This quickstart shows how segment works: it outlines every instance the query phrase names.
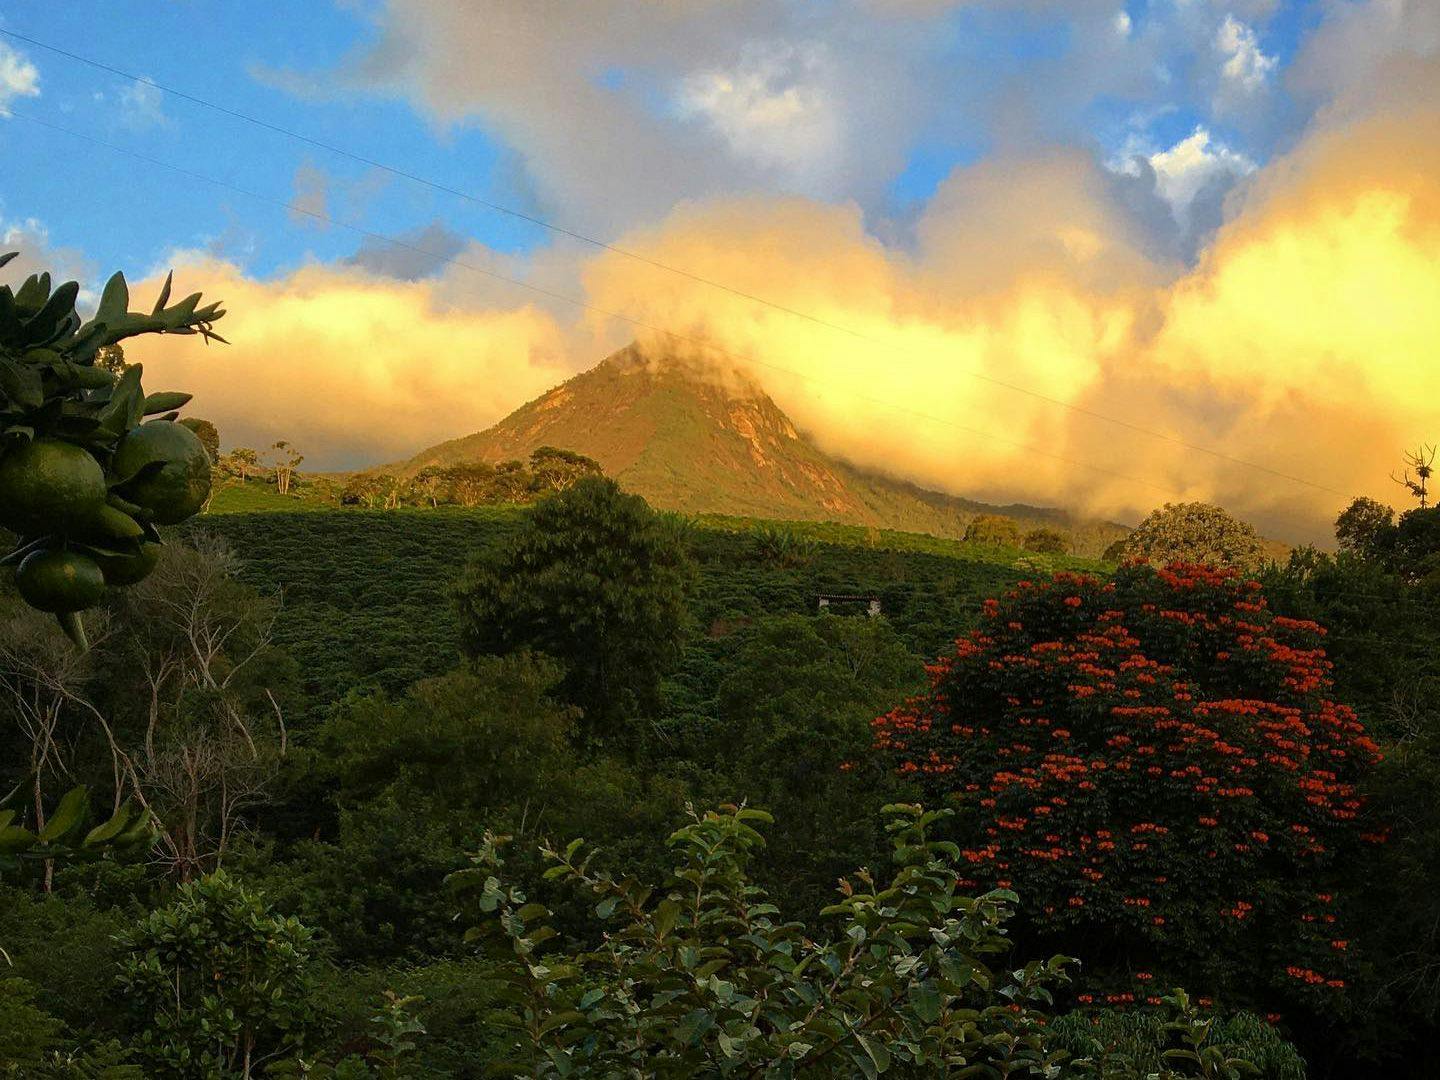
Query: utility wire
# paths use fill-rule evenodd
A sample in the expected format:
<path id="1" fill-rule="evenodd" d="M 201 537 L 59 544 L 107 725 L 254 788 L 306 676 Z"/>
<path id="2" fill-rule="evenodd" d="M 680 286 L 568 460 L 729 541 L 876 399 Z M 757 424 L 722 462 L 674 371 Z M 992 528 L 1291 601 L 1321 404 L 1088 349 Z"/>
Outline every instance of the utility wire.
<path id="1" fill-rule="evenodd" d="M 149 86 L 166 94 L 366 166 L 503 214 L 602 250 L 678 276 L 888 350 L 895 348 L 881 339 L 808 312 L 798 310 L 555 223 L 348 150 L 285 127 L 52 44 L 0 27 L 1 35 L 138 84 Z M 1350 498 L 1350 493 L 1158 430 L 977 371 L 961 369 L 964 376 L 1060 407 L 1088 418 L 1118 426 L 1144 436 L 1342 498 Z"/>
<path id="2" fill-rule="evenodd" d="M 625 313 L 596 306 L 583 300 L 514 278 L 474 264 L 427 249 L 398 238 L 369 230 L 314 210 L 222 180 L 53 123 L 30 114 L 12 109 L 10 116 L 43 127 L 142 162 L 312 219 L 434 259 L 437 263 L 455 266 L 606 317 L 724 356 L 739 363 L 765 368 L 825 388 L 826 380 L 718 347 L 708 340 L 681 334 Z M 1184 498 L 1183 493 L 1146 479 L 1095 465 L 887 400 L 867 395 L 858 395 L 865 402 L 1007 445 L 1079 468 L 1150 488 L 1163 494 Z"/>

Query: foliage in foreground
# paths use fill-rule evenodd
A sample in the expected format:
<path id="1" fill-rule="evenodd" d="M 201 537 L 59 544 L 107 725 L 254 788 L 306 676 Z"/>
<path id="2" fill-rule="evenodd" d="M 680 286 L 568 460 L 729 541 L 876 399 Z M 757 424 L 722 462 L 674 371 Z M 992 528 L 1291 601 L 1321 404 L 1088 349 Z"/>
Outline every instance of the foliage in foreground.
<path id="1" fill-rule="evenodd" d="M 500 881 L 494 847 L 482 852 L 477 868 L 455 875 L 484 915 L 496 915 L 475 932 L 501 931 L 514 958 L 508 969 L 512 1011 L 496 1020 L 508 1027 L 512 1070 L 538 1076 L 639 1074 L 677 1077 L 711 1069 L 722 1075 L 874 1075 L 895 1066 L 943 1076 L 947 1069 L 983 1063 L 1006 1071 L 1047 1064 L 1039 1006 L 1051 1003 L 1050 987 L 1064 981 L 1066 958 L 1027 964 L 1017 971 L 993 970 L 988 961 L 1008 948 L 1002 928 L 1014 896 L 1001 890 L 976 899 L 956 894 L 953 846 L 929 839 L 928 830 L 944 813 L 903 806 L 890 807 L 898 873 L 886 884 L 863 872 L 845 886 L 843 900 L 824 912 L 841 920 L 841 933 L 827 942 L 811 941 L 802 925 L 787 921 L 748 880 L 745 865 L 762 839 L 752 824 L 770 820 L 762 811 L 729 806 L 697 817 L 671 837 L 679 862 L 663 897 L 633 879 L 592 872 L 579 840 L 550 855 L 556 862 L 546 877 L 565 880 L 595 895 L 597 917 L 610 924 L 598 950 L 545 956 L 541 947 L 555 935 L 548 910 Z"/>
<path id="2" fill-rule="evenodd" d="M 307 971 L 312 933 L 295 919 L 276 916 L 263 900 L 220 870 L 213 874 L 181 886 L 172 905 L 151 913 L 120 939 L 125 953 L 119 982 L 124 1005 L 133 1018 L 137 1035 L 135 1046 L 150 1076 L 183 1078 L 201 1076 L 249 1076 L 261 1066 L 301 1048 L 310 1018 Z"/>
<path id="3" fill-rule="evenodd" d="M 1164 1077 L 1168 1068 L 1186 1076 L 1185 1066 L 1202 1076 L 1257 1076 L 1269 1080 L 1307 1080 L 1306 1064 L 1295 1048 L 1281 1037 L 1273 1025 L 1248 1012 L 1224 1016 L 1198 1011 L 1183 991 L 1176 991 L 1167 1003 L 1179 1014 L 1173 1019 L 1156 1010 L 1131 1011 L 1107 1010 L 1074 1012 L 1056 1018 L 1048 1027 L 1052 1044 L 1066 1051 L 1086 1075 L 1102 1080 L 1137 1076 Z"/>
<path id="4" fill-rule="evenodd" d="M 20 536 L 19 544 L 0 564 L 15 565 L 15 584 L 28 605 L 56 616 L 82 650 L 87 642 L 78 613 L 101 602 L 108 588 L 134 584 L 153 569 L 160 539 L 156 526 L 181 522 L 199 511 L 209 496 L 211 459 L 193 430 L 174 422 L 191 395 L 177 392 L 144 393 L 139 364 L 117 373 L 100 360 L 101 351 L 128 337 L 149 333 L 198 334 L 219 340 L 211 324 L 225 313 L 217 302 L 200 309 L 198 292 L 167 308 L 172 283 L 168 277 L 150 314 L 129 311 L 129 290 L 120 272 L 107 281 L 93 318 L 83 321 L 76 308 L 80 285 L 72 280 L 52 289 L 49 273 L 31 275 L 18 289 L 0 285 L 0 525 Z M 17 257 L 14 252 L 0 256 L 0 267 Z"/>
<path id="5" fill-rule="evenodd" d="M 1004 889 L 973 898 L 957 892 L 958 847 L 930 838 L 931 827 L 949 814 L 904 804 L 886 807 L 897 870 L 884 882 L 863 870 L 841 883 L 841 900 L 821 913 L 839 924 L 828 940 L 789 920 L 749 880 L 746 866 L 763 839 L 753 826 L 770 821 L 762 811 L 729 806 L 697 816 L 670 837 L 678 863 L 663 895 L 635 880 L 593 871 L 579 839 L 547 855 L 554 864 L 545 877 L 565 881 L 596 898 L 595 914 L 607 928 L 598 948 L 571 953 L 545 944 L 557 938 L 548 909 L 502 881 L 495 838 L 453 882 L 486 919 L 469 936 L 496 942 L 507 983 L 494 1022 L 504 1034 L 504 1073 L 529 1076 L 778 1077 L 1141 1076 L 1095 1059 L 1072 1059 L 1048 1033 L 1046 1012 L 1072 961 L 1062 956 L 1013 965 L 1005 926 L 1017 897 Z M 1248 1063 L 1211 1036 L 1211 1023 L 1180 994 L 1168 1002 L 1179 1012 L 1162 1038 L 1163 1076 L 1238 1077 Z"/>

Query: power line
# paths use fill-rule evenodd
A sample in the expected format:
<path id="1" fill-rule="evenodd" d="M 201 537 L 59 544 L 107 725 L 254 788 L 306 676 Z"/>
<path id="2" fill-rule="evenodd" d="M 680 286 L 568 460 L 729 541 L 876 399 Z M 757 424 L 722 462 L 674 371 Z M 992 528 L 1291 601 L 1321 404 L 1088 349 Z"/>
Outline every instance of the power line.
<path id="1" fill-rule="evenodd" d="M 142 162 L 339 228 L 431 258 L 442 264 L 464 269 L 611 319 L 622 321 L 634 326 L 739 362 L 768 369 L 822 387 L 827 385 L 823 379 L 721 348 L 706 340 L 679 333 L 619 311 L 615 311 L 427 249 L 398 238 L 363 228 L 314 210 L 189 169 L 12 109 L 10 116 L 43 127 Z M 870 395 L 857 395 L 862 401 L 1007 445 L 1069 465 L 1183 498 L 1183 493 L 1146 479 L 1075 459 L 1029 444 Z"/>
<path id="2" fill-rule="evenodd" d="M 464 200 L 602 250 L 632 260 L 883 348 L 894 349 L 881 339 L 808 312 L 801 311 L 555 223 L 348 150 L 285 127 L 40 40 L 0 27 L 0 34 L 138 84 L 145 85 L 188 102 L 403 179 Z M 961 369 L 959 374 L 1066 409 L 1088 418 L 1115 425 L 1144 436 L 1346 499 L 1350 493 L 1209 447 L 980 372 Z"/>

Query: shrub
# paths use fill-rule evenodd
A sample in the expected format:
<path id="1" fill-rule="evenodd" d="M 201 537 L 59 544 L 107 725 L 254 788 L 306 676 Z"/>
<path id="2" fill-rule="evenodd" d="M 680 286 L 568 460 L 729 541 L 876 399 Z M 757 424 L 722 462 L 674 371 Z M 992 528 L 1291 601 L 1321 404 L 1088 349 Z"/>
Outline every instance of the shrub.
<path id="1" fill-rule="evenodd" d="M 35 1003 L 36 988 L 22 978 L 0 979 L 0 1077 L 14 1077 L 23 1080 L 143 1080 L 143 1074 L 137 1066 L 127 1065 L 128 1053 L 113 1041 L 86 1048 L 75 1046 L 62 1021 L 46 1012 Z"/>
<path id="2" fill-rule="evenodd" d="M 1420 582 L 1433 586 L 1440 581 L 1440 507 L 1412 509 L 1401 515 L 1394 536 L 1396 568 L 1407 581 Z"/>
<path id="3" fill-rule="evenodd" d="M 1171 1021 L 1160 1010 L 1124 1011 L 1108 1010 L 1078 1011 L 1055 1018 L 1050 1027 L 1052 1041 L 1077 1061 L 1086 1061 L 1095 1076 L 1108 1080 L 1116 1075 L 1163 1076 L 1177 1065 L 1174 1051 L 1183 1053 L 1190 1024 Z M 1281 1037 L 1275 1027 L 1254 1014 L 1243 1012 L 1203 1019 L 1192 1014 L 1188 1019 L 1203 1026 L 1196 1033 L 1202 1051 L 1226 1061 L 1245 1060 L 1255 1067 L 1253 1072 L 1241 1069 L 1240 1074 L 1267 1080 L 1307 1080 L 1306 1064 L 1295 1048 Z"/>
<path id="4" fill-rule="evenodd" d="M 998 515 L 983 514 L 977 516 L 968 523 L 964 536 L 964 542 L 995 546 L 1020 547 L 1021 536 L 1018 524 L 1012 519 Z"/>
<path id="5" fill-rule="evenodd" d="M 923 685 L 922 662 L 904 647 L 885 618 L 853 618 L 797 615 L 765 619 L 735 635 L 737 647 L 716 692 L 714 721 L 696 788 L 713 796 L 712 802 L 746 802 L 769 809 L 779 819 L 757 856 L 756 875 L 786 910 L 812 912 L 830 902 L 835 880 L 858 865 L 873 865 L 889 851 L 879 816 L 880 807 L 899 796 L 884 767 L 867 753 L 873 715 Z"/>
<path id="6" fill-rule="evenodd" d="M 1157 564 L 1180 562 L 1246 570 L 1258 568 L 1265 560 L 1265 551 L 1261 540 L 1252 526 L 1232 516 L 1217 506 L 1196 502 L 1165 505 L 1151 513 L 1124 541 L 1124 556 L 1131 559 L 1142 558 Z"/>
<path id="7" fill-rule="evenodd" d="M 756 525 L 754 531 L 756 552 L 762 562 L 781 568 L 807 566 L 813 561 L 819 550 L 819 544 L 814 538 L 797 533 L 793 528 L 766 523 Z"/>
<path id="8" fill-rule="evenodd" d="M 575 766 L 569 740 L 575 709 L 555 704 L 550 695 L 563 673 L 554 661 L 522 652 L 503 657 L 480 657 L 442 676 L 417 682 L 399 701 L 376 695 L 346 699 L 318 735 L 321 751 L 317 766 L 338 780 L 337 800 L 345 808 L 389 790 L 428 796 L 448 812 L 462 812 L 472 819 L 544 794 Z"/>
<path id="9" fill-rule="evenodd" d="M 123 1000 L 137 1027 L 136 1049 L 151 1070 L 146 1075 L 182 1077 L 241 1074 L 246 1076 L 302 1044 L 309 1017 L 307 970 L 311 932 L 296 920 L 273 915 L 267 904 L 221 871 L 182 886 L 171 906 L 152 912 L 119 939 L 125 952 L 119 981 Z"/>
<path id="10" fill-rule="evenodd" d="M 112 1034 L 106 1027 L 112 1018 L 104 1006 L 112 986 L 116 952 L 114 937 L 129 921 L 117 912 L 98 911 L 88 896 L 31 895 L 19 889 L 2 887 L 0 897 L 0 972 L 26 981 L 37 1008 L 58 1019 L 74 1032 L 86 1030 L 91 1034 Z"/>
<path id="11" fill-rule="evenodd" d="M 1069 538 L 1063 533 L 1057 530 L 1045 528 L 1031 530 L 1025 537 L 1023 544 L 1026 551 L 1042 554 L 1064 554 L 1068 553 L 1070 546 Z"/>
<path id="12" fill-rule="evenodd" d="M 932 689 L 875 721 L 876 746 L 930 798 L 959 808 L 970 884 L 1017 888 L 1039 932 L 1062 943 L 1084 941 L 1086 960 L 1102 974 L 1092 988 L 1113 1004 L 1143 999 L 1161 977 L 1246 999 L 1281 994 L 1317 1005 L 1339 996 L 1355 968 L 1338 880 L 1366 839 L 1380 839 L 1359 822 L 1364 803 L 1357 786 L 1380 756 L 1350 709 L 1332 702 L 1321 627 L 1272 614 L 1258 585 L 1231 572 L 1179 565 L 1161 570 L 1132 564 L 1109 583 L 1069 573 L 986 602 L 981 626 L 932 667 Z"/>
<path id="13" fill-rule="evenodd" d="M 823 941 L 782 916 L 748 880 L 745 864 L 762 839 L 752 825 L 769 820 L 763 812 L 729 806 L 696 818 L 670 838 L 679 862 L 662 895 L 630 878 L 619 880 L 592 871 L 578 840 L 550 856 L 555 864 L 547 876 L 566 880 L 593 895 L 609 932 L 594 951 L 540 953 L 555 936 L 547 910 L 501 882 L 493 844 L 455 878 L 486 918 L 480 929 L 501 938 L 509 1008 L 496 1016 L 512 1072 L 535 1076 L 607 1076 L 690 1077 L 694 1075 L 872 1077 L 893 1068 L 900 1075 L 946 1076 L 963 1067 L 983 1075 L 1020 1075 L 1052 1065 L 1056 1056 L 1045 1046 L 1043 1012 L 1053 986 L 1064 980 L 1065 958 L 991 966 L 990 958 L 1009 952 L 1003 927 L 1016 897 L 1003 890 L 972 898 L 956 892 L 955 846 L 931 840 L 927 830 L 946 813 L 905 806 L 889 807 L 898 871 L 884 884 L 863 871 L 843 886 L 841 900 L 826 911 L 840 922 L 838 934 Z"/>

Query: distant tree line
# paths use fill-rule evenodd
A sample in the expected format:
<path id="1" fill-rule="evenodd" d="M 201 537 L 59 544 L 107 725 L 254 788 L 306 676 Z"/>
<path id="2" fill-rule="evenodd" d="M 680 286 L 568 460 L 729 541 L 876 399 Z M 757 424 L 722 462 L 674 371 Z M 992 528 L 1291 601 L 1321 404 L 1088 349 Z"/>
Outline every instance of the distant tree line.
<path id="1" fill-rule="evenodd" d="M 603 476 L 602 468 L 594 459 L 572 451 L 547 446 L 536 449 L 527 461 L 513 460 L 498 463 L 470 462 L 446 466 L 431 465 L 408 477 L 385 473 L 357 473 L 348 479 L 338 493 L 341 505 L 391 509 L 401 506 L 437 507 L 444 504 L 471 507 L 499 503 L 529 503 L 548 494 L 567 490 L 582 478 Z"/>

